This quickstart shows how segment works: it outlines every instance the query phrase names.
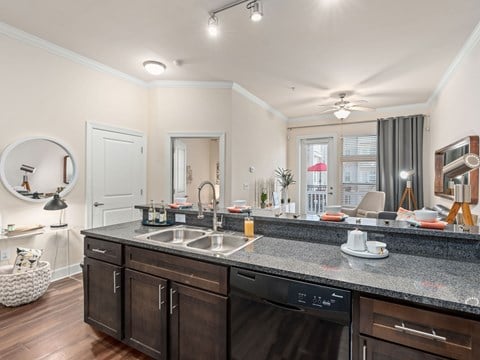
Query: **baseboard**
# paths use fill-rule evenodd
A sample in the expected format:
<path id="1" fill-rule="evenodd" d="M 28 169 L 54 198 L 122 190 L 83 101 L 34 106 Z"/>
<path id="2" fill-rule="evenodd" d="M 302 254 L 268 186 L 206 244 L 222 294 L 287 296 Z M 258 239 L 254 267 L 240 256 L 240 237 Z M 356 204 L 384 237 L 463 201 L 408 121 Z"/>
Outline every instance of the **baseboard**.
<path id="1" fill-rule="evenodd" d="M 75 264 L 72 264 L 72 265 L 60 268 L 57 269 L 52 272 L 52 281 L 58 280 L 67 277 L 80 273 L 81 273 L 82 270 L 79 263 Z"/>

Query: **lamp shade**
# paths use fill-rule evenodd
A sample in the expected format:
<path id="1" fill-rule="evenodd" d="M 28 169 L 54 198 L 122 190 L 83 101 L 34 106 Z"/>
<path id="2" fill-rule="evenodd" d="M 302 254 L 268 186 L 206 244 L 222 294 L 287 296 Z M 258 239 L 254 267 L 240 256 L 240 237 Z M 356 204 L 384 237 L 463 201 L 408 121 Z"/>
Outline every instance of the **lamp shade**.
<path id="1" fill-rule="evenodd" d="M 341 120 L 345 119 L 349 116 L 351 112 L 343 107 L 338 110 L 334 112 L 335 117 L 336 117 Z"/>
<path id="2" fill-rule="evenodd" d="M 52 199 L 46 203 L 43 209 L 46 210 L 61 210 L 67 208 L 68 206 L 60 197 L 58 193 L 56 193 Z"/>
<path id="3" fill-rule="evenodd" d="M 449 178 L 453 178 L 459 176 L 460 176 L 480 167 L 480 157 L 473 153 L 467 153 L 461 157 L 451 162 L 444 166 L 442 170 L 443 174 Z"/>
<path id="4" fill-rule="evenodd" d="M 400 172 L 400 177 L 405 180 L 414 175 L 415 174 L 415 170 L 413 169 L 407 169 L 409 170 L 404 170 Z"/>

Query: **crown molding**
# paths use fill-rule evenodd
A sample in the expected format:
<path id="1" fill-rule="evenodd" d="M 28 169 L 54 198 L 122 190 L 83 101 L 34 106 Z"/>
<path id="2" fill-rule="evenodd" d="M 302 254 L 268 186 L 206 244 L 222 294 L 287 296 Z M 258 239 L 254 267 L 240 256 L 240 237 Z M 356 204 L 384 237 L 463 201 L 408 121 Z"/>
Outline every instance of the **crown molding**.
<path id="1" fill-rule="evenodd" d="M 121 79 L 126 80 L 140 86 L 147 86 L 146 82 L 96 61 L 72 51 L 33 35 L 2 22 L 0 22 L 0 34 L 4 35 L 27 44 L 43 49 L 52 54 L 60 56 L 74 62 L 98 71 L 106 73 Z"/>
<path id="2" fill-rule="evenodd" d="M 222 89 L 232 89 L 234 83 L 231 81 L 195 81 L 173 80 L 155 80 L 147 83 L 147 87 L 152 88 L 199 88 Z"/>
<path id="3" fill-rule="evenodd" d="M 238 84 L 234 82 L 232 87 L 232 91 L 233 90 L 242 95 L 249 100 L 266 110 L 286 122 L 288 121 L 288 118 L 282 113 L 271 106 L 266 102 L 247 90 Z"/>
<path id="4" fill-rule="evenodd" d="M 446 85 L 453 74 L 466 57 L 470 54 L 480 40 L 480 21 L 476 26 L 471 34 L 463 46 L 460 51 L 449 66 L 441 79 L 436 88 L 428 100 L 427 102 L 430 106 Z"/>

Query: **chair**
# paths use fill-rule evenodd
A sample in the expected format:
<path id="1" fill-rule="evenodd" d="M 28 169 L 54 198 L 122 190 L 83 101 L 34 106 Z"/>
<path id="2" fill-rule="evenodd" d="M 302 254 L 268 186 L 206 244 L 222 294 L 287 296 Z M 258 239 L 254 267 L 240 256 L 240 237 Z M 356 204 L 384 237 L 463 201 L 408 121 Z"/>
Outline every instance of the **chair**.
<path id="1" fill-rule="evenodd" d="M 341 211 L 349 216 L 358 217 L 377 218 L 378 213 L 384 210 L 385 202 L 385 192 L 379 191 L 371 191 L 367 192 L 358 205 L 354 208 L 342 208 Z"/>

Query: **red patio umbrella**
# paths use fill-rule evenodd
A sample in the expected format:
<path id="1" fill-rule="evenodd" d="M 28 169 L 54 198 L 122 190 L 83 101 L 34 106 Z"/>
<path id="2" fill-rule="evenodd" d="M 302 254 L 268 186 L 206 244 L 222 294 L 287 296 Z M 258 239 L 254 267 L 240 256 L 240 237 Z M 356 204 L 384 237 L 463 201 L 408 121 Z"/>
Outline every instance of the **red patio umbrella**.
<path id="1" fill-rule="evenodd" d="M 311 172 L 320 172 L 327 171 L 327 166 L 325 163 L 321 162 L 317 163 L 308 167 L 307 170 Z"/>

